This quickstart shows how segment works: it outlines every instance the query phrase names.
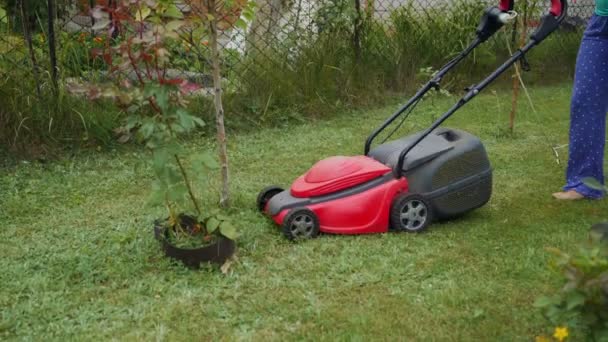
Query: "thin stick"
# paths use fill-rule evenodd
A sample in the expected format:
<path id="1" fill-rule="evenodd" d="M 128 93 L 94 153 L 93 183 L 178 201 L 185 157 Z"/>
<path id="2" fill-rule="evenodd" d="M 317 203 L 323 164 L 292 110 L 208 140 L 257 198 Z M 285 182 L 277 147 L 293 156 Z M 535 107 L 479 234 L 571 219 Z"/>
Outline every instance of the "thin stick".
<path id="1" fill-rule="evenodd" d="M 519 95 L 520 76 L 519 67 L 516 63 L 515 66 L 515 74 L 513 77 L 513 85 L 512 106 L 511 111 L 509 117 L 509 129 L 512 134 L 514 130 L 514 125 L 515 117 L 517 109 L 517 103 Z M 520 40 L 519 44 L 521 48 L 525 43 L 526 33 L 527 30 L 526 13 L 524 13 L 524 19 L 523 17 L 522 29 L 520 35 Z M 511 51 L 510 47 L 509 49 L 510 53 Z"/>
<path id="2" fill-rule="evenodd" d="M 174 155 L 176 161 L 179 167 L 183 177 L 190 196 L 193 203 L 197 211 L 197 214 L 200 215 L 201 211 L 199 206 L 193 193 L 193 192 L 189 179 L 185 170 L 178 156 L 179 155 Z"/>

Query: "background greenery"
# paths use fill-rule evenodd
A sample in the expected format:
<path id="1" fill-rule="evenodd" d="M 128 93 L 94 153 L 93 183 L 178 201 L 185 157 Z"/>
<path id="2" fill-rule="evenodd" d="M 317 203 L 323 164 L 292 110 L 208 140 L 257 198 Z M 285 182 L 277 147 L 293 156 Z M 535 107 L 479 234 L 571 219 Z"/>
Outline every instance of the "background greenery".
<path id="1" fill-rule="evenodd" d="M 420 10 L 425 0 L 416 0 L 394 10 L 385 18 L 377 18 L 365 12 L 358 15 L 351 0 L 326 0 L 312 16 L 316 29 L 311 27 L 295 29 L 290 21 L 269 37 L 265 43 L 248 49 L 246 54 L 240 54 L 232 44 L 224 49 L 225 104 L 229 128 L 238 130 L 273 126 L 331 116 L 337 111 L 381 105 L 416 88 L 428 79 L 429 73 L 438 68 L 460 51 L 472 38 L 487 2 L 476 0 L 459 0 L 446 7 L 431 7 Z M 81 99 L 67 96 L 62 88 L 67 82 L 76 79 L 95 80 L 102 76 L 105 68 L 95 53 L 106 44 L 87 29 L 70 34 L 62 28 L 68 15 L 59 10 L 56 31 L 59 89 L 54 93 L 49 64 L 47 18 L 42 4 L 29 8 L 37 16 L 31 30 L 41 96 L 37 96 L 27 45 L 23 42 L 20 24 L 14 18 L 0 24 L 0 148 L 13 154 L 38 157 L 63 148 L 110 146 L 114 143 L 112 130 L 123 124 L 126 115 L 108 105 L 92 105 Z M 528 86 L 570 82 L 582 27 L 565 27 L 528 54 L 533 70 L 523 76 Z M 516 49 L 522 24 L 513 31 L 513 26 L 506 27 L 443 80 L 445 89 L 456 94 L 489 73 L 508 56 L 509 47 Z M 175 70 L 208 73 L 209 48 L 202 44 L 194 46 L 185 44 L 171 47 Z M 192 112 L 211 123 L 213 105 L 207 96 L 192 101 Z M 544 2 L 530 1 L 527 8 L 516 9 L 531 22 L 544 10 Z M 9 18 L 18 17 L 13 0 L 0 4 L 8 9 Z M 511 85 L 511 70 L 498 80 L 496 84 Z M 359 44 L 355 44 L 355 26 L 359 27 Z M 259 11 L 270 9 L 260 6 Z"/>

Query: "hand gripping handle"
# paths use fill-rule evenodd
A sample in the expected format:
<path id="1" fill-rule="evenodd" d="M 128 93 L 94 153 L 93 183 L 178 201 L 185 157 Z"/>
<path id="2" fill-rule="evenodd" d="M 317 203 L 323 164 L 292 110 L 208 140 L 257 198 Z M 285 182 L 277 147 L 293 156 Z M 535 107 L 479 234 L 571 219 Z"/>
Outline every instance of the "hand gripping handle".
<path id="1" fill-rule="evenodd" d="M 551 3 L 552 1 L 550 12 L 553 16 L 558 17 L 560 17 L 565 9 L 567 4 L 565 0 L 552 0 Z M 514 9 L 514 0 L 500 0 L 499 9 L 502 11 L 510 11 Z"/>
<path id="2" fill-rule="evenodd" d="M 552 0 L 552 6 L 551 4 L 550 14 L 551 14 L 556 17 L 565 17 L 567 5 L 567 1 L 565 0 Z"/>
<path id="3" fill-rule="evenodd" d="M 505 12 L 513 10 L 514 6 L 514 0 L 500 0 L 499 9 L 504 12 Z"/>

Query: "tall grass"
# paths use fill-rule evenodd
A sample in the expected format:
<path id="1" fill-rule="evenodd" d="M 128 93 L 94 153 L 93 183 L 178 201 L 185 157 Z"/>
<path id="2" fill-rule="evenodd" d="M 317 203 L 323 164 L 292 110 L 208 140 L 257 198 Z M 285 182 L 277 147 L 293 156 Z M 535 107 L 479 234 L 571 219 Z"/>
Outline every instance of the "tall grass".
<path id="1" fill-rule="evenodd" d="M 43 90 L 41 98 L 37 97 L 34 84 L 26 77 L 17 77 L 18 73 L 12 73 L 0 80 L 0 149 L 10 152 L 32 157 L 46 155 L 60 147 L 91 145 L 95 146 L 111 144 L 113 140 L 112 129 L 118 126 L 120 117 L 119 112 L 111 106 L 101 103 L 92 103 L 85 99 L 66 96 L 62 90 L 57 98 L 48 88 L 47 82 L 42 84 Z"/>
<path id="2" fill-rule="evenodd" d="M 363 18 L 360 59 L 356 58 L 353 47 L 353 29 L 342 23 L 319 33 L 314 32 L 294 40 L 279 41 L 269 49 L 249 55 L 240 74 L 244 91 L 245 107 L 251 109 L 250 118 L 262 121 L 283 120 L 286 107 L 304 116 L 321 116 L 331 112 L 339 106 L 380 102 L 388 92 L 401 93 L 414 90 L 429 77 L 428 73 L 420 73 L 424 69 L 436 70 L 467 46 L 472 39 L 485 5 L 477 1 L 458 0 L 445 7 L 425 9 L 425 15 L 411 4 L 393 11 L 388 19 Z M 581 32 L 559 32 L 549 38 L 528 55 L 533 71 L 524 75 L 525 81 L 533 84 L 568 81 L 573 69 Z M 475 50 L 473 54 L 443 80 L 443 86 L 450 91 L 457 91 L 485 77 L 508 57 L 511 42 L 512 26 L 507 26 L 486 43 Z M 497 83 L 506 85 L 512 74 L 507 72 Z"/>

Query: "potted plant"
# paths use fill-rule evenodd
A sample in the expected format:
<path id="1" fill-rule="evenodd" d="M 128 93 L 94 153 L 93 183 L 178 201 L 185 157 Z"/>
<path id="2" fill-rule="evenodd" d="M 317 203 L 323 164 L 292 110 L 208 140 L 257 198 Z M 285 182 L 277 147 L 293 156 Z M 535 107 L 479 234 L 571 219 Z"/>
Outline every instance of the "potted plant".
<path id="1" fill-rule="evenodd" d="M 185 214 L 181 214 L 176 217 L 163 220 L 156 220 L 154 227 L 154 233 L 156 238 L 161 244 L 164 252 L 166 256 L 182 261 L 187 267 L 198 268 L 201 263 L 213 263 L 222 265 L 234 254 L 236 247 L 234 240 L 227 236 L 234 236 L 235 231 L 231 224 L 226 220 L 222 220 L 220 215 L 215 217 L 211 216 L 205 217 L 202 221 L 197 218 L 201 216 L 192 216 Z"/>
<path id="2" fill-rule="evenodd" d="M 203 210 L 194 183 L 205 183 L 210 172 L 221 168 L 209 152 L 193 153 L 180 143 L 180 137 L 203 125 L 204 121 L 186 111 L 188 103 L 186 95 L 193 85 L 181 79 L 171 79 L 166 76 L 166 71 L 171 64 L 171 55 L 167 46 L 181 41 L 180 34 L 191 21 L 182 20 L 184 16 L 171 0 L 131 0 L 119 2 L 110 8 L 96 7 L 91 14 L 96 20 L 95 29 L 107 32 L 104 48 L 96 51 L 107 64 L 109 82 L 83 85 L 72 84 L 68 88 L 75 93 L 87 94 L 90 99 L 108 98 L 114 100 L 128 115 L 125 126 L 117 130 L 121 143 L 136 137 L 151 153 L 152 167 L 155 177 L 152 187 L 151 203 L 164 206 L 167 211 L 166 217 L 154 221 L 154 235 L 160 242 L 166 255 L 180 260 L 188 266 L 196 268 L 203 262 L 223 264 L 235 251 L 235 240 L 238 234 L 228 217 L 223 215 L 217 210 Z M 121 35 L 116 38 L 112 38 L 119 27 Z M 109 16 L 102 14 L 109 11 Z"/>

